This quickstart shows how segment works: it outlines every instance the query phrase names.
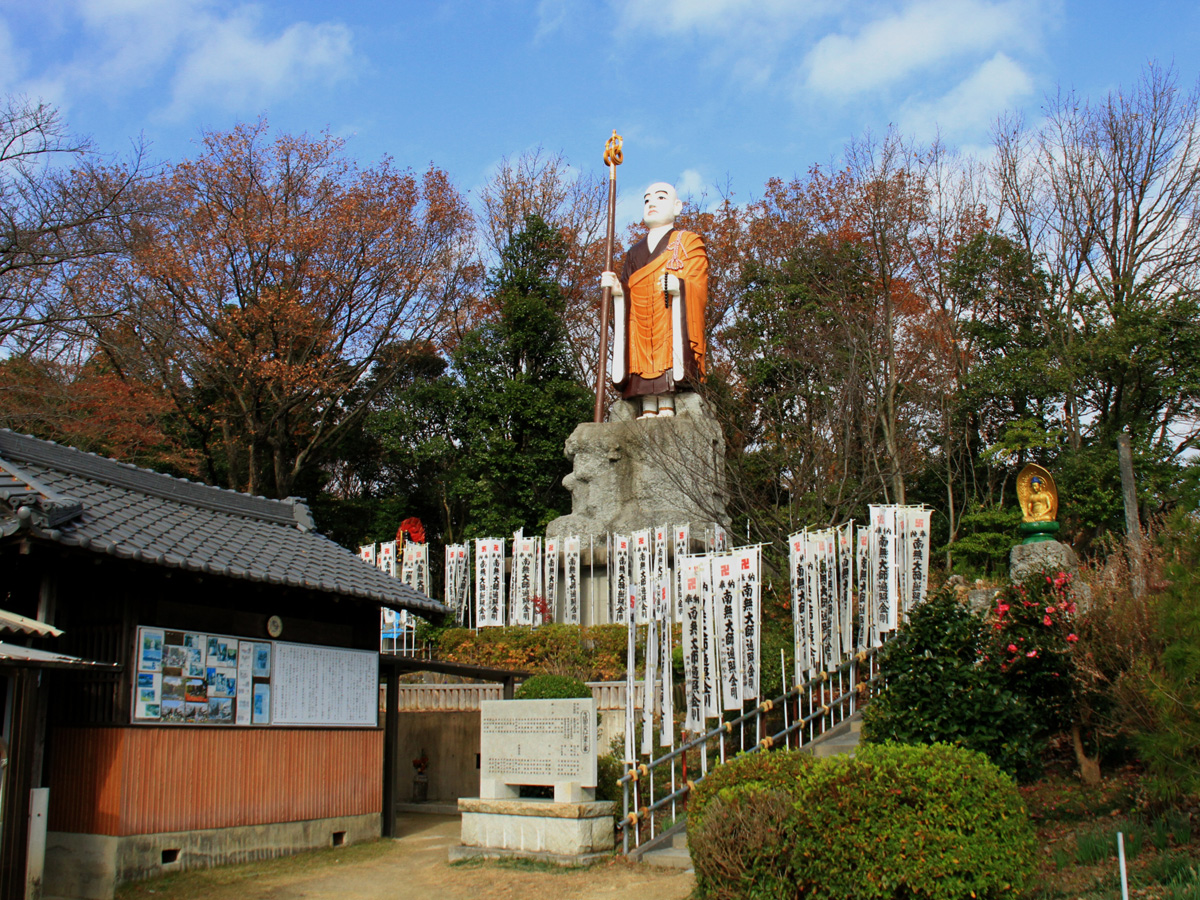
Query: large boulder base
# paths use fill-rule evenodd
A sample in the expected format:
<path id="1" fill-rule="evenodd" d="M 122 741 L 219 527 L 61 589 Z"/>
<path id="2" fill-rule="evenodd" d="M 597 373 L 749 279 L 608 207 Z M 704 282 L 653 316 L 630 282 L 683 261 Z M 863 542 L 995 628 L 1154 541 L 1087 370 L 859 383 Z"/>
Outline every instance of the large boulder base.
<path id="1" fill-rule="evenodd" d="M 695 535 L 714 522 L 726 522 L 724 482 L 724 442 L 720 427 L 696 394 L 682 393 L 677 396 L 675 417 L 634 420 L 632 405 L 621 400 L 615 404 L 608 422 L 579 424 L 566 442 L 565 453 L 573 462 L 573 472 L 562 481 L 572 495 L 572 513 L 550 522 L 545 532 L 548 536 L 625 534 L 662 525 L 690 524 Z"/>

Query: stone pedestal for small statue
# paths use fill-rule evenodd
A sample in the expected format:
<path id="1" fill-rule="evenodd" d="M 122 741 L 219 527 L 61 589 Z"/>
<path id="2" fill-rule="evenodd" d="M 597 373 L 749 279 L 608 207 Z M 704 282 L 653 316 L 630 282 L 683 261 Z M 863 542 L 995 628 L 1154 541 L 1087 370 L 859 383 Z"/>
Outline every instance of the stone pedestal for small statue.
<path id="1" fill-rule="evenodd" d="M 565 453 L 573 462 L 573 472 L 562 481 L 572 495 L 572 513 L 552 521 L 546 528 L 546 536 L 628 534 L 635 530 L 689 523 L 695 536 L 703 535 L 705 526 L 726 521 L 724 475 L 724 441 L 720 427 L 697 394 L 685 391 L 676 395 L 676 416 L 635 420 L 632 404 L 619 400 L 610 412 L 610 422 L 579 424 L 566 442 Z"/>
<path id="2" fill-rule="evenodd" d="M 1070 546 L 1053 540 L 1043 540 L 1035 543 L 1024 543 L 1014 546 L 1010 553 L 1010 577 L 1013 582 L 1019 583 L 1036 574 L 1044 572 L 1075 572 L 1080 564 L 1077 555 Z"/>

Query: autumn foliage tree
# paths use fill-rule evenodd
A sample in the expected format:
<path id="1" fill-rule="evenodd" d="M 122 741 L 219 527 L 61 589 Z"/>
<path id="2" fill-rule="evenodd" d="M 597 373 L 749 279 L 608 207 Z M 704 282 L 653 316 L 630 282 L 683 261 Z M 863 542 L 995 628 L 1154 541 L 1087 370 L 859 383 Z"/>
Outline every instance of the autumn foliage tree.
<path id="1" fill-rule="evenodd" d="M 120 296 L 132 305 L 132 330 L 97 319 L 93 339 L 117 371 L 168 396 L 203 458 L 209 478 L 254 493 L 288 496 L 303 478 L 311 483 L 320 466 L 405 362 L 403 348 L 417 346 L 448 328 L 453 310 L 477 273 L 471 253 L 469 209 L 444 172 L 432 167 L 422 175 L 396 168 L 389 159 L 364 169 L 347 159 L 342 141 L 330 136 L 270 136 L 265 121 L 221 133 L 205 133 L 198 158 L 171 166 L 141 188 L 154 209 L 124 230 L 125 254 L 103 260 L 78 276 L 75 287 L 105 305 Z"/>

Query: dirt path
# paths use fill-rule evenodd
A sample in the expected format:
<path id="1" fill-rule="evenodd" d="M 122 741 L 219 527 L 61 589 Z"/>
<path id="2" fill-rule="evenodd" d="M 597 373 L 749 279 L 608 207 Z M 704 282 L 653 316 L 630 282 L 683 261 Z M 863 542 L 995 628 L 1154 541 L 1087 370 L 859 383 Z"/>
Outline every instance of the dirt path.
<path id="1" fill-rule="evenodd" d="M 448 848 L 458 843 L 459 820 L 456 816 L 412 815 L 401 816 L 401 838 L 316 852 L 284 859 L 189 872 L 125 886 L 117 893 L 120 900 L 349 900 L 506 900 L 510 898 L 538 898 L 542 900 L 587 900 L 622 897 L 661 900 L 684 900 L 692 893 L 693 877 L 682 872 L 629 864 L 617 859 L 584 869 L 565 870 L 534 863 L 469 861 L 451 865 L 447 858 Z"/>

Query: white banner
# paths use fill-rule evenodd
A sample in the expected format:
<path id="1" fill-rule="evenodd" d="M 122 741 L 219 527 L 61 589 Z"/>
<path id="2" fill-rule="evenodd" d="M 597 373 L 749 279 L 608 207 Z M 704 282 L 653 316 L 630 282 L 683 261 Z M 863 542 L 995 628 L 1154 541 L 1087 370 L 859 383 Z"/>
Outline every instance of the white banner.
<path id="1" fill-rule="evenodd" d="M 674 542 L 675 580 L 675 595 L 674 618 L 675 622 L 681 622 L 683 613 L 682 608 L 683 589 L 682 584 L 683 577 L 682 572 L 682 560 L 690 554 L 690 545 L 689 536 L 690 528 L 689 524 L 675 525 L 673 530 Z"/>
<path id="2" fill-rule="evenodd" d="M 917 606 L 925 601 L 928 589 L 930 518 L 929 512 L 922 508 L 914 511 L 910 517 L 910 564 L 911 606 Z"/>
<path id="3" fill-rule="evenodd" d="M 615 566 L 615 573 L 610 576 L 611 593 L 610 606 L 610 622 L 624 624 L 628 622 L 629 598 L 631 594 L 630 583 L 630 537 L 623 535 L 612 535 L 612 552 L 609 564 Z"/>
<path id="4" fill-rule="evenodd" d="M 493 540 L 491 546 L 492 550 L 490 561 L 490 589 L 493 593 L 492 601 L 494 608 L 494 614 L 495 624 L 503 626 L 505 622 L 504 614 L 506 609 L 505 580 L 504 575 L 506 552 L 506 543 L 504 539 Z"/>
<path id="5" fill-rule="evenodd" d="M 373 542 L 372 544 L 359 546 L 359 555 L 362 560 L 372 565 L 375 565 L 376 555 L 376 546 Z"/>
<path id="6" fill-rule="evenodd" d="M 632 576 L 633 588 L 636 598 L 636 624 L 641 625 L 649 621 L 648 602 L 650 598 L 651 560 L 651 534 L 648 529 L 632 532 Z"/>
<path id="7" fill-rule="evenodd" d="M 380 543 L 378 554 L 375 561 L 378 568 L 394 578 L 396 575 L 396 541 L 385 542 Z"/>
<path id="8" fill-rule="evenodd" d="M 672 635 L 673 607 L 671 599 L 673 581 L 668 563 L 668 546 L 672 535 L 666 526 L 655 528 L 654 552 L 655 628 L 660 632 L 658 645 L 661 686 L 660 746 L 671 747 L 674 743 L 674 717 Z"/>
<path id="9" fill-rule="evenodd" d="M 538 591 L 537 562 L 539 538 L 528 538 L 522 537 L 516 540 L 513 557 L 513 592 L 511 598 L 511 609 L 510 620 L 512 624 L 520 626 L 531 626 L 536 624 L 535 608 L 533 601 Z"/>
<path id="10" fill-rule="evenodd" d="M 812 660 L 811 627 L 809 621 L 811 615 L 809 597 L 807 589 L 807 565 L 806 561 L 807 541 L 806 535 L 802 532 L 789 536 L 789 572 L 791 587 L 794 651 L 794 684 L 802 684 L 813 666 Z"/>
<path id="11" fill-rule="evenodd" d="M 565 579 L 564 602 L 564 614 L 563 619 L 566 624 L 577 625 L 581 624 L 581 594 L 580 571 L 581 539 L 577 536 L 570 536 L 564 540 L 565 556 L 564 575 Z"/>
<path id="12" fill-rule="evenodd" d="M 853 572 L 854 550 L 854 525 L 852 520 L 837 529 L 838 594 L 839 633 L 841 641 L 840 652 L 843 660 L 853 653 Z"/>
<path id="13" fill-rule="evenodd" d="M 735 550 L 733 555 L 739 580 L 740 606 L 743 634 L 743 700 L 757 699 L 760 695 L 761 617 L 761 589 L 760 582 L 761 560 L 761 548 L 757 546 Z"/>
<path id="14" fill-rule="evenodd" d="M 872 522 L 874 588 L 878 633 L 887 633 L 895 630 L 898 623 L 899 586 L 896 559 L 895 506 L 876 506 L 870 507 Z"/>
<path id="15" fill-rule="evenodd" d="M 871 587 L 871 530 L 869 526 L 856 526 L 857 597 L 857 613 L 859 618 L 858 649 L 864 650 L 871 646 L 874 624 L 874 610 Z"/>
<path id="16" fill-rule="evenodd" d="M 719 656 L 718 629 L 718 620 L 713 578 L 713 558 L 709 555 L 704 555 L 698 573 L 701 580 L 700 585 L 704 619 L 702 691 L 706 718 L 720 718 L 722 709 L 721 674 Z"/>
<path id="17" fill-rule="evenodd" d="M 741 712 L 744 697 L 743 686 L 745 678 L 744 639 L 740 601 L 739 580 L 734 559 L 726 554 L 713 558 L 714 601 L 717 618 L 719 658 L 724 709 Z"/>
<path id="18" fill-rule="evenodd" d="M 401 569 L 401 581 L 425 596 L 429 596 L 429 561 L 427 544 L 407 541 L 404 545 Z"/>
<path id="19" fill-rule="evenodd" d="M 504 626 L 503 603 L 503 575 L 504 541 L 492 538 L 482 538 L 475 541 L 477 627 L 500 627 Z"/>
<path id="20" fill-rule="evenodd" d="M 710 545 L 710 550 L 714 552 L 721 552 L 727 550 L 728 538 L 726 530 L 722 525 L 714 523 L 713 528 L 713 533 Z"/>
<path id="21" fill-rule="evenodd" d="M 559 539 L 552 537 L 546 537 L 544 545 L 543 574 L 542 582 L 544 599 L 547 605 L 548 621 L 553 622 L 557 619 L 556 611 L 557 607 L 559 560 Z"/>
<path id="22" fill-rule="evenodd" d="M 463 544 L 450 544 L 445 546 L 445 568 L 444 572 L 445 604 L 454 611 L 456 621 L 468 626 L 467 615 L 469 596 L 469 574 L 467 554 L 467 546 Z"/>
<path id="23" fill-rule="evenodd" d="M 704 620 L 701 587 L 700 567 L 708 565 L 705 557 L 676 556 L 676 568 L 682 579 L 683 612 L 682 617 L 682 642 L 685 678 L 685 716 L 683 731 L 694 734 L 704 731 L 705 708 L 704 697 Z"/>

